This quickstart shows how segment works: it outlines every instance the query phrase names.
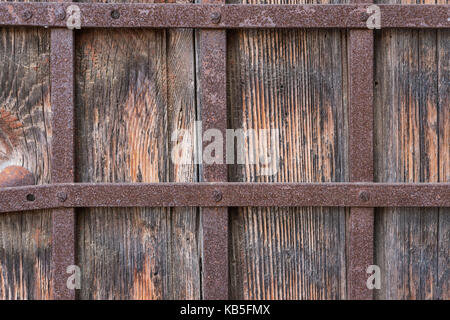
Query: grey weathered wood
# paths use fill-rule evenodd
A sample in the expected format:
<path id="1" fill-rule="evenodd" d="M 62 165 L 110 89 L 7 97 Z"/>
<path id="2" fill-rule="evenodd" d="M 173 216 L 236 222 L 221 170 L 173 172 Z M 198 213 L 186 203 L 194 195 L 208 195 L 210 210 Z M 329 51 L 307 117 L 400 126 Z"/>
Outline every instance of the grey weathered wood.
<path id="1" fill-rule="evenodd" d="M 170 162 L 171 134 L 177 128 L 191 128 L 195 121 L 194 60 L 192 31 L 139 30 L 117 31 L 104 30 L 79 32 L 77 40 L 77 55 L 78 163 L 78 181 L 140 182 L 197 181 L 196 171 L 193 165 L 175 166 Z M 79 212 L 78 224 L 79 262 L 82 269 L 82 287 L 79 298 L 130 298 L 135 299 L 200 298 L 198 234 L 198 218 L 196 209 L 145 208 L 141 209 L 101 209 L 102 214 L 91 214 L 92 210 L 87 209 Z"/>
<path id="2" fill-rule="evenodd" d="M 229 96 L 229 115 L 231 128 L 280 128 L 279 154 L 281 158 L 280 171 L 273 177 L 261 176 L 261 167 L 248 164 L 232 166 L 230 181 L 320 182 L 331 181 L 348 181 L 347 158 L 347 95 L 346 48 L 344 31 L 291 30 L 281 31 L 268 30 L 264 31 L 230 31 L 228 40 Z M 341 299 L 346 297 L 345 236 L 345 210 L 325 208 L 242 208 L 232 211 L 231 217 L 232 237 L 231 266 L 232 298 L 251 299 Z M 303 1 L 288 1 L 288 3 L 300 3 Z"/>
<path id="3" fill-rule="evenodd" d="M 0 33 L 0 157 L 0 171 L 11 165 L 22 166 L 34 173 L 37 184 L 51 183 L 50 167 L 51 118 L 49 68 L 49 34 L 46 30 L 33 28 L 1 28 Z M 50 272 L 51 252 L 51 213 L 47 211 L 25 213 L 12 213 L 0 216 L 0 299 L 47 299 L 51 297 L 51 276 Z"/>
<path id="4" fill-rule="evenodd" d="M 449 150 L 450 146 L 449 131 L 449 71 L 450 33 L 446 31 L 409 31 L 383 30 L 377 34 L 376 43 L 375 122 L 375 175 L 377 181 L 402 182 L 450 182 L 449 169 Z M 449 299 L 449 280 L 448 267 L 450 223 L 448 219 L 449 209 L 420 209 L 404 208 L 402 209 L 377 209 L 376 222 L 376 263 L 381 267 L 382 283 L 381 290 L 376 290 L 376 297 L 388 299 Z"/>

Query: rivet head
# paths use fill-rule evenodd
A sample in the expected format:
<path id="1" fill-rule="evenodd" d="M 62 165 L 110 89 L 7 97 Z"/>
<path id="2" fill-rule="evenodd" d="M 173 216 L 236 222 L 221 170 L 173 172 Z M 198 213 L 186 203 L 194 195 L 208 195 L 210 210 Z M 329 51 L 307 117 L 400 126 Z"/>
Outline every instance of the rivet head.
<path id="1" fill-rule="evenodd" d="M 57 8 L 55 12 L 55 16 L 56 20 L 61 21 L 65 19 L 66 14 L 63 8 Z"/>
<path id="2" fill-rule="evenodd" d="M 111 11 L 111 17 L 114 19 L 118 19 L 120 16 L 120 14 L 118 10 L 115 10 Z"/>
<path id="3" fill-rule="evenodd" d="M 220 22 L 221 18 L 221 14 L 218 12 L 213 12 L 211 15 L 211 22 L 215 24 L 218 24 Z"/>
<path id="4" fill-rule="evenodd" d="M 360 191 L 359 194 L 359 199 L 363 201 L 363 202 L 367 202 L 368 201 L 370 197 L 369 198 L 369 194 L 368 192 L 363 190 L 364 191 Z"/>
<path id="5" fill-rule="evenodd" d="M 369 17 L 369 14 L 367 12 L 363 12 L 360 14 L 360 18 L 361 22 L 366 22 Z"/>
<path id="6" fill-rule="evenodd" d="M 30 10 L 26 10 L 25 12 L 24 10 L 23 16 L 24 20 L 28 20 L 32 18 L 33 14 Z"/>
<path id="7" fill-rule="evenodd" d="M 61 202 L 65 202 L 67 199 L 67 194 L 64 192 L 59 192 L 57 195 L 58 200 Z"/>
<path id="8" fill-rule="evenodd" d="M 212 194 L 214 201 L 218 202 L 222 200 L 222 192 L 216 190 L 212 192 L 214 193 Z"/>

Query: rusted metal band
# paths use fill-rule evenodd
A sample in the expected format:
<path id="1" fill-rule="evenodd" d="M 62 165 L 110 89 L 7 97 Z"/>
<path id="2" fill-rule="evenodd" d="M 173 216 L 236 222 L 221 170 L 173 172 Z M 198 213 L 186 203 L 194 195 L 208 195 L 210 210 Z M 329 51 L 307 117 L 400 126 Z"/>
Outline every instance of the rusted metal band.
<path id="1" fill-rule="evenodd" d="M 100 183 L 72 183 L 0 188 L 0 212 L 8 212 L 65 207 L 186 207 L 225 207 L 229 206 L 244 207 L 250 206 L 275 207 L 299 207 L 308 206 L 343 207 L 450 207 L 450 183 L 233 183 L 212 183 L 202 182 L 200 183 Z M 32 202 L 26 199 L 33 198 Z"/>
<path id="2" fill-rule="evenodd" d="M 348 35 L 349 97 L 349 163 L 350 181 L 365 182 L 373 181 L 373 132 L 374 128 L 373 117 L 373 88 L 374 56 L 373 51 L 374 39 L 373 30 L 350 30 Z M 369 290 L 366 284 L 368 276 L 366 271 L 369 266 L 373 264 L 374 252 L 374 208 L 367 208 L 355 207 L 350 209 L 350 213 L 347 223 L 348 235 L 347 254 L 347 286 L 349 299 L 368 300 L 373 299 L 373 291 Z M 365 0 L 353 0 L 352 3 L 373 2 Z M 382 20 L 385 18 L 381 12 Z"/>
<path id="3" fill-rule="evenodd" d="M 348 46 L 349 54 L 348 56 L 349 76 L 349 165 L 350 181 L 357 182 L 369 182 L 373 181 L 373 71 L 374 67 L 373 54 L 373 31 L 369 30 L 350 30 L 348 36 Z"/>
<path id="4" fill-rule="evenodd" d="M 74 45 L 73 32 L 68 29 L 56 28 L 51 30 L 51 97 L 52 119 L 52 146 L 51 178 L 54 183 L 65 183 L 74 181 Z M 59 208 L 52 211 L 52 287 L 53 299 L 60 300 L 75 299 L 75 291 L 67 288 L 67 267 L 75 264 L 75 213 L 73 208 Z M 62 194 L 56 197 L 63 198 Z"/>
<path id="5" fill-rule="evenodd" d="M 366 22 L 369 16 L 366 11 L 369 4 L 342 4 L 284 5 L 251 5 L 229 4 L 225 5 L 209 4 L 139 4 L 75 3 L 80 10 L 81 28 L 134 28 L 138 27 L 157 28 L 308 28 L 366 28 Z M 379 4 L 381 15 L 381 28 L 450 28 L 449 16 L 450 5 L 387 5 Z M 0 6 L 0 25 L 55 27 L 65 27 L 70 15 L 64 13 L 70 4 L 54 3 L 22 3 L 2 2 Z M 220 20 L 215 19 L 220 14 Z"/>
<path id="6" fill-rule="evenodd" d="M 226 71 L 226 30 L 200 30 L 200 102 L 202 126 L 203 131 L 210 129 L 220 130 L 224 137 L 227 126 Z M 224 300 L 229 298 L 228 247 L 228 207 L 217 208 L 206 207 L 201 210 L 203 238 L 202 281 L 202 298 L 206 300 Z M 220 182 L 228 180 L 227 164 L 203 164 L 201 168 L 203 182 Z M 220 6 L 215 6 L 204 18 L 209 23 L 220 24 L 223 18 L 220 12 Z M 210 195 L 216 203 L 221 201 L 222 195 L 221 191 L 216 190 Z M 224 0 L 202 0 L 203 4 L 213 3 L 218 4 L 224 3 Z M 204 141 L 203 147 L 209 142 Z M 225 141 L 222 149 L 225 150 Z M 224 158 L 221 163 L 225 163 Z"/>
<path id="7" fill-rule="evenodd" d="M 347 251 L 347 264 L 348 268 L 347 277 L 347 288 L 348 292 L 347 297 L 352 300 L 369 300 L 373 299 L 373 291 L 368 289 L 366 284 L 367 280 L 370 275 L 365 272 L 370 265 L 373 265 L 374 257 L 374 208 L 354 207 L 350 209 L 350 214 L 346 225 L 349 233 Z"/>

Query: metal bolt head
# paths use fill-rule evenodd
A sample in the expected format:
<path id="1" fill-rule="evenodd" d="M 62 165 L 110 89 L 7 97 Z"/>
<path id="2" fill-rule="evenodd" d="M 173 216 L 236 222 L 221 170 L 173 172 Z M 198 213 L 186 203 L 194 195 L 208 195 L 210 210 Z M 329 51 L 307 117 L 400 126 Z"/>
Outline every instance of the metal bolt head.
<path id="1" fill-rule="evenodd" d="M 65 202 L 67 199 L 67 194 L 64 192 L 59 192 L 57 195 L 58 200 L 61 202 Z"/>
<path id="2" fill-rule="evenodd" d="M 221 20 L 221 14 L 218 12 L 213 12 L 211 15 L 211 22 L 215 24 L 218 24 Z"/>
<path id="3" fill-rule="evenodd" d="M 33 14 L 30 10 L 25 10 L 27 11 L 24 11 L 23 15 L 23 19 L 26 20 L 28 20 L 32 18 Z"/>
<path id="4" fill-rule="evenodd" d="M 360 15 L 360 21 L 362 22 L 366 22 L 367 20 L 370 16 L 367 12 L 362 12 Z"/>
<path id="5" fill-rule="evenodd" d="M 114 19 L 118 19 L 120 16 L 120 12 L 118 10 L 115 10 L 111 11 L 111 17 Z"/>
<path id="6" fill-rule="evenodd" d="M 55 17 L 57 21 L 61 21 L 65 19 L 66 13 L 64 9 L 62 8 L 57 8 L 55 11 Z"/>
<path id="7" fill-rule="evenodd" d="M 368 192 L 363 190 L 364 191 L 360 191 L 359 194 L 359 199 L 363 201 L 363 202 L 367 202 L 370 198 L 369 194 Z"/>
<path id="8" fill-rule="evenodd" d="M 212 192 L 214 193 L 212 194 L 214 201 L 218 202 L 222 200 L 222 192 L 216 190 Z"/>

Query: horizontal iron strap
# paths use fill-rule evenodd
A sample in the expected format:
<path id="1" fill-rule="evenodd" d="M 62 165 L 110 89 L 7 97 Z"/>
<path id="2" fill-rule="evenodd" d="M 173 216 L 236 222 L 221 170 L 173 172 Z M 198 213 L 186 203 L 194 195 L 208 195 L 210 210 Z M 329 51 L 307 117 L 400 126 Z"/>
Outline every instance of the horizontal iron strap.
<path id="1" fill-rule="evenodd" d="M 371 4 L 358 5 L 356 4 L 338 5 L 247 5 L 231 4 L 225 5 L 203 4 L 132 4 L 74 3 L 80 10 L 81 28 L 130 28 L 137 27 L 160 28 L 288 28 L 366 28 L 366 22 L 370 15 L 366 10 Z M 66 26 L 67 20 L 75 17 L 66 13 L 69 3 L 23 3 L 1 2 L 0 7 L 0 25 L 56 27 Z M 450 28 L 449 16 L 450 5 L 380 5 L 381 19 L 381 28 Z"/>
<path id="2" fill-rule="evenodd" d="M 397 183 L 225 183 L 220 182 L 212 183 L 204 183 L 148 183 L 125 184 L 115 183 L 102 184 L 88 183 L 71 183 L 4 188 L 0 188 L 0 212 L 7 212 L 64 207 L 176 207 L 193 206 L 197 207 L 252 206 L 272 206 L 280 207 L 303 206 L 360 207 L 450 207 L 450 183 L 419 183 L 415 184 Z"/>

